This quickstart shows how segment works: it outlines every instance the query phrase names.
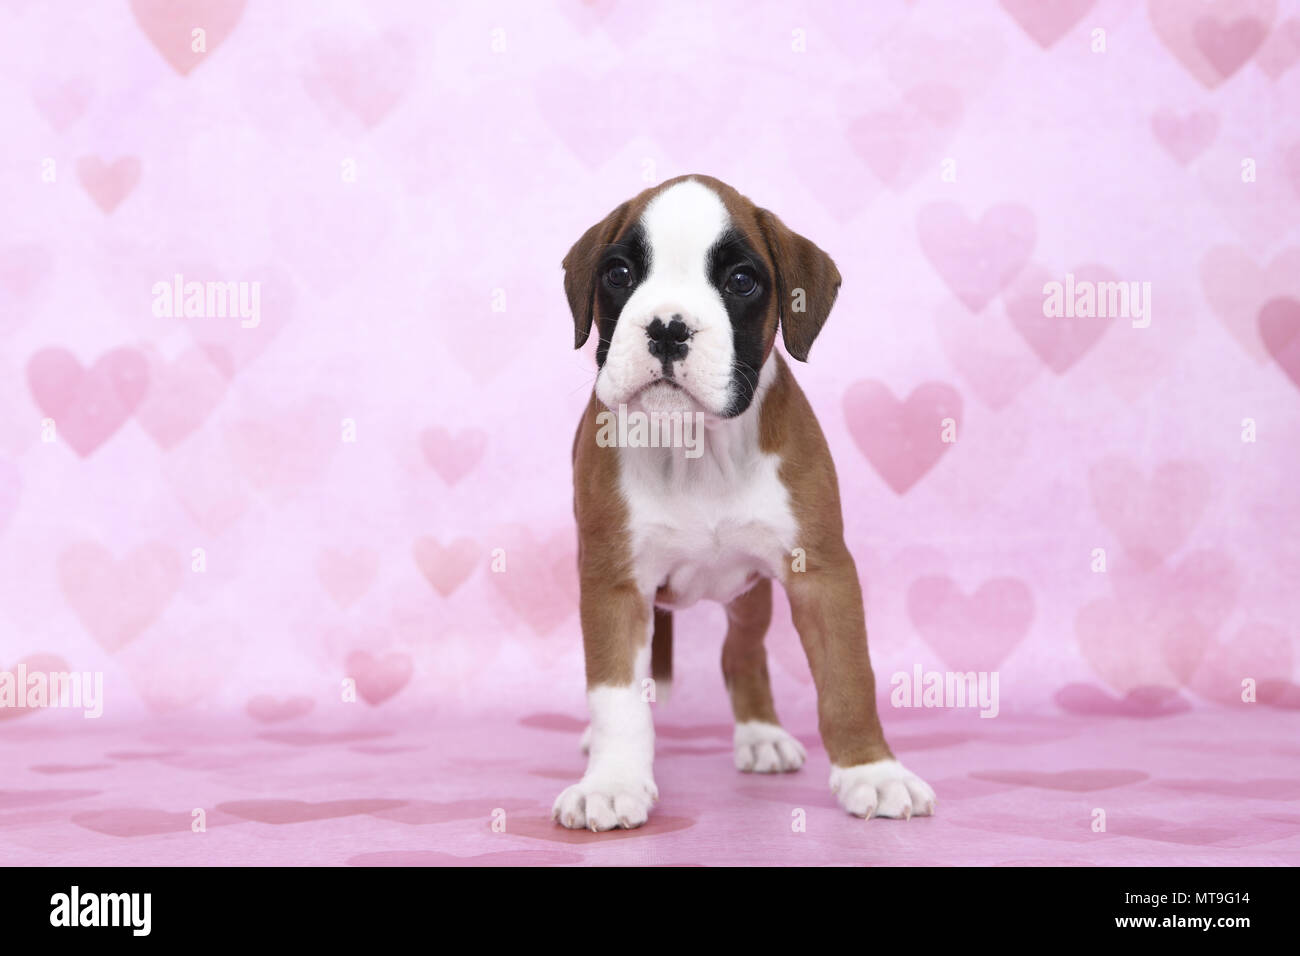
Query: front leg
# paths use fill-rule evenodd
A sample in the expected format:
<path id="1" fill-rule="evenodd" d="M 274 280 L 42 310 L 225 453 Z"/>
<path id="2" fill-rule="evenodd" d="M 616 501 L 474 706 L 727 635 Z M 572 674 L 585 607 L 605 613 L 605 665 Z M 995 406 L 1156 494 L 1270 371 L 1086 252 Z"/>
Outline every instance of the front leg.
<path id="1" fill-rule="evenodd" d="M 588 766 L 582 780 L 562 792 L 553 806 L 553 818 L 566 827 L 602 830 L 639 827 L 647 821 L 650 808 L 658 793 L 653 777 L 654 734 L 649 691 L 644 682 L 650 677 L 650 600 L 631 584 L 609 585 L 599 572 L 583 572 L 581 590 L 581 610 L 591 723 Z"/>
<path id="2" fill-rule="evenodd" d="M 854 560 L 841 542 L 824 555 L 809 548 L 809 568 L 802 572 L 788 572 L 785 581 L 795 626 L 805 649 L 818 694 L 819 730 L 832 765 L 830 785 L 843 807 L 851 814 L 868 818 L 875 816 L 902 818 L 933 813 L 935 800 L 934 790 L 895 759 L 885 740 L 876 709 L 875 683 L 869 657 L 862 597 Z"/>

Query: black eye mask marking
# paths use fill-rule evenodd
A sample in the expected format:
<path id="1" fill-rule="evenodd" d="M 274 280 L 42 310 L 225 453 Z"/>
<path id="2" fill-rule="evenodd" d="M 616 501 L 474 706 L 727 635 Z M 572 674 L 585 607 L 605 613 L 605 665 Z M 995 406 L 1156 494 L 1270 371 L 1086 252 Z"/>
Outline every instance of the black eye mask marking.
<path id="1" fill-rule="evenodd" d="M 650 255 L 643 228 L 639 222 L 621 238 L 608 246 L 601 256 L 597 269 L 596 309 L 598 340 L 596 351 L 597 367 L 603 367 L 619 316 L 633 292 L 649 271 Z M 606 280 L 611 266 L 624 263 L 631 270 L 630 280 L 624 285 L 615 285 Z"/>
<path id="2" fill-rule="evenodd" d="M 723 234 L 709 251 L 706 268 L 711 281 L 720 294 L 729 316 L 732 328 L 734 355 L 732 374 L 732 397 L 723 417 L 735 417 L 747 409 L 753 400 L 766 347 L 764 325 L 772 294 L 772 279 L 758 254 L 741 233 L 734 229 Z M 744 294 L 739 293 L 748 285 L 731 281 L 738 270 L 752 279 L 755 286 Z"/>

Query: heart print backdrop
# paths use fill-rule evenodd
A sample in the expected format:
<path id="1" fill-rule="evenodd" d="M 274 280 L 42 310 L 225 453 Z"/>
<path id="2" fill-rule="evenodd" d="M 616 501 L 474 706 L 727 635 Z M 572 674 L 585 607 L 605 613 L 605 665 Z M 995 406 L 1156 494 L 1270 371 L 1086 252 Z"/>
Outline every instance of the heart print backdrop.
<path id="1" fill-rule="evenodd" d="M 0 245 L 0 665 L 103 673 L 106 719 L 212 712 L 283 725 L 404 710 L 581 713 L 582 683 L 568 447 L 594 375 L 590 348 L 574 353 L 559 264 L 571 241 L 623 198 L 670 175 L 704 171 L 731 182 L 833 254 L 845 279 L 839 301 L 800 378 L 834 450 L 883 693 L 895 671 L 998 671 L 1003 712 L 1152 714 L 1240 708 L 1242 680 L 1256 682 L 1259 707 L 1297 708 L 1300 452 L 1300 5 L 1283 0 L 748 2 L 261 2 L 257 0 L 120 0 L 92 5 L 19 1 L 0 9 L 3 234 Z M 722 721 L 719 609 L 679 614 L 677 694 Z M 1045 315 L 1045 286 L 1071 282 L 1149 289 L 1144 316 Z M 780 597 L 770 641 L 783 712 L 811 714 L 811 679 Z M 358 702 L 340 708 L 342 679 L 355 680 Z M 24 723 L 61 718 L 18 708 Z"/>

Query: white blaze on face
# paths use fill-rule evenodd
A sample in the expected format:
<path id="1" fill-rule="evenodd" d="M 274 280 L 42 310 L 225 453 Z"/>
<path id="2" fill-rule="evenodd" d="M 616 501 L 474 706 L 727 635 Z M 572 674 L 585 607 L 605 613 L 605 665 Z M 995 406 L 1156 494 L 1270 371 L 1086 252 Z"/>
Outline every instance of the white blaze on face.
<path id="1" fill-rule="evenodd" d="M 651 201 L 640 219 L 649 253 L 648 274 L 638 282 L 618 318 L 604 364 L 597 378 L 596 396 L 612 410 L 622 404 L 652 412 L 692 411 L 701 408 L 708 413 L 722 415 L 732 399 L 733 329 L 721 295 L 708 274 L 708 252 L 730 226 L 730 218 L 720 196 L 702 184 L 691 179 L 669 187 Z M 685 392 L 657 382 L 665 377 L 663 361 L 650 352 L 647 330 L 657 317 L 666 326 L 678 315 L 690 331 L 686 356 L 671 363 L 672 378 Z"/>

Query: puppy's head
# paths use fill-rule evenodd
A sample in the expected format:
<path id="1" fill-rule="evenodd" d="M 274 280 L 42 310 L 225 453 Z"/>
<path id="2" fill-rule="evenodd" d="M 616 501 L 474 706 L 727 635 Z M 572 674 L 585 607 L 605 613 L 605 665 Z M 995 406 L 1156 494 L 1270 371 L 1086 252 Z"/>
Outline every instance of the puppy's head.
<path id="1" fill-rule="evenodd" d="M 666 182 L 624 203 L 583 234 L 564 259 L 565 288 L 575 323 L 575 347 L 582 347 L 596 325 L 597 398 L 608 407 L 638 406 L 652 412 L 701 411 L 722 418 L 738 416 L 750 406 L 779 326 L 788 354 L 804 361 L 835 300 L 841 277 L 828 254 L 725 184 L 706 176 L 688 176 Z"/>

